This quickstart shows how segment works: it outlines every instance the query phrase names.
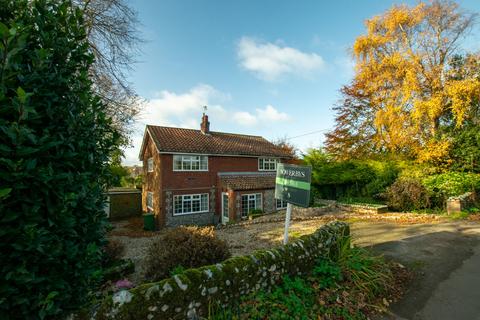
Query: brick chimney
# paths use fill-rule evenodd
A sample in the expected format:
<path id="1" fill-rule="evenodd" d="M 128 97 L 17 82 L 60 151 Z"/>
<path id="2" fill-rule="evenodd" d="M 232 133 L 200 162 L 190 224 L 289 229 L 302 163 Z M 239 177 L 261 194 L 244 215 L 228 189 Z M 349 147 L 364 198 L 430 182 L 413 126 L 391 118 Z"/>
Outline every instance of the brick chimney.
<path id="1" fill-rule="evenodd" d="M 208 120 L 208 115 L 207 115 L 204 113 L 203 113 L 201 125 L 201 132 L 204 134 L 209 134 L 210 132 L 210 124 Z"/>

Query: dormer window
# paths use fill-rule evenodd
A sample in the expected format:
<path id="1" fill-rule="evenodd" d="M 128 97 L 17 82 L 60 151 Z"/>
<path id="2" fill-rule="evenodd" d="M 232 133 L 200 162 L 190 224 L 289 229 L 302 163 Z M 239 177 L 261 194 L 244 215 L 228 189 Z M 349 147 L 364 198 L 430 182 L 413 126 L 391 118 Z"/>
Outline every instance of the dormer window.
<path id="1" fill-rule="evenodd" d="M 173 171 L 208 171 L 208 156 L 200 155 L 173 155 Z"/>
<path id="2" fill-rule="evenodd" d="M 259 158 L 258 161 L 258 165 L 259 171 L 276 171 L 277 159 L 273 158 Z"/>
<path id="3" fill-rule="evenodd" d="M 149 172 L 153 172 L 154 170 L 154 164 L 153 157 L 149 158 L 147 160 L 147 171 Z"/>

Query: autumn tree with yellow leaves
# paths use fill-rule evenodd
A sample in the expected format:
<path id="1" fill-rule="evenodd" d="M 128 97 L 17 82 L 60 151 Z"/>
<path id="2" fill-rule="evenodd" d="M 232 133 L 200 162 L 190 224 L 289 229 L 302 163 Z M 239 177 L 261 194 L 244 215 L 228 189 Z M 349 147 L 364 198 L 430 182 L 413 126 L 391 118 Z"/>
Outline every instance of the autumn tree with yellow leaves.
<path id="1" fill-rule="evenodd" d="M 427 3 L 421 3 L 412 7 L 405 5 L 394 6 L 383 14 L 372 18 L 366 21 L 366 34 L 358 37 L 353 46 L 353 56 L 356 62 L 355 75 L 351 84 L 342 89 L 343 101 L 336 107 L 337 115 L 335 129 L 327 135 L 327 150 L 340 158 L 371 153 L 388 153 L 399 154 L 414 158 L 421 162 L 447 163 L 453 143 L 452 137 L 446 133 L 460 129 L 478 115 L 480 91 L 480 55 L 465 54 L 462 48 L 462 41 L 468 36 L 475 24 L 476 15 L 463 11 L 455 2 L 438 0 Z"/>

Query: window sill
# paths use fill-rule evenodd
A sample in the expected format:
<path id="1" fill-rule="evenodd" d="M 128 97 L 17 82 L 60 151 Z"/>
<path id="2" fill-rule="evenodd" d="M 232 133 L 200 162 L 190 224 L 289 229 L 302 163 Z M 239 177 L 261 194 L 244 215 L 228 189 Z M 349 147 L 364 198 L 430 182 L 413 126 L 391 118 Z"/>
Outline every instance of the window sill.
<path id="1" fill-rule="evenodd" d="M 174 217 L 184 216 L 189 215 L 202 214 L 211 212 L 208 209 L 207 211 L 193 212 L 187 213 L 175 214 L 175 213 L 171 215 Z"/>

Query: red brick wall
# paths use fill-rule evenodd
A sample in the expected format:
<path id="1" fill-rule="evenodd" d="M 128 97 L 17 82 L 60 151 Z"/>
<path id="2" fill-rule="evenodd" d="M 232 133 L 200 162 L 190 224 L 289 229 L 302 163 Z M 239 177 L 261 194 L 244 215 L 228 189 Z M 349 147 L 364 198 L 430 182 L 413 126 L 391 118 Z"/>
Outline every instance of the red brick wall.
<path id="1" fill-rule="evenodd" d="M 185 172 L 173 171 L 173 155 L 169 154 L 162 154 L 163 184 L 164 190 L 172 190 L 174 194 L 187 193 L 191 193 L 208 188 L 217 187 L 215 214 L 219 216 L 221 211 L 221 203 L 220 199 L 222 190 L 218 189 L 218 181 L 217 177 L 218 172 L 249 172 L 258 171 L 258 158 L 244 157 L 209 156 L 208 157 L 208 171 L 204 172 L 201 171 L 197 172 L 193 171 Z M 185 188 L 189 192 L 181 190 Z"/>
<path id="2" fill-rule="evenodd" d="M 173 171 L 173 155 L 169 154 L 162 154 L 163 161 L 162 165 L 164 182 L 163 187 L 166 189 L 190 188 L 215 186 L 217 183 L 217 172 L 227 172 L 254 171 L 258 171 L 258 158 L 236 157 L 208 156 L 208 171 L 203 172 L 201 171 L 197 172 L 193 171 L 184 172 L 178 171 Z"/>
<path id="3" fill-rule="evenodd" d="M 144 177 L 142 191 L 142 211 L 145 212 L 150 211 L 147 207 L 146 200 L 147 196 L 147 192 L 153 192 L 153 212 L 156 216 L 159 226 L 164 226 L 164 216 L 161 214 L 162 210 L 163 195 L 162 188 L 162 155 L 158 153 L 156 148 L 149 137 L 148 137 L 143 157 L 143 173 Z M 148 172 L 147 162 L 149 157 L 153 157 L 154 165 L 154 172 Z"/>

